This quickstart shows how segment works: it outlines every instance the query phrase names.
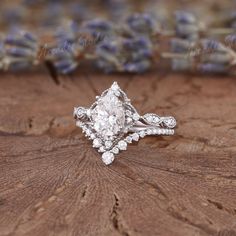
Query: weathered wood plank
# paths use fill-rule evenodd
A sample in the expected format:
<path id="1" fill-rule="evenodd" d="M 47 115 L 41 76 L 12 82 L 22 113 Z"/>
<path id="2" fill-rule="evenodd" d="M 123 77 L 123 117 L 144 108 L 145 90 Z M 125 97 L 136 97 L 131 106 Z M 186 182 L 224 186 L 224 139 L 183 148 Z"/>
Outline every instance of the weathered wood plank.
<path id="1" fill-rule="evenodd" d="M 124 76 L 118 75 L 106 76 L 94 73 L 88 74 L 82 73 L 72 78 L 60 78 L 60 85 L 56 85 L 48 75 L 20 74 L 16 77 L 12 75 L 2 75 L 0 81 L 0 235 L 103 235 L 175 235 L 236 235 L 236 105 L 236 84 L 233 78 L 196 77 L 189 75 L 179 75 L 155 73 L 139 76 Z M 73 107 L 77 105 L 90 105 L 96 96 L 111 84 L 115 79 L 127 93 L 140 113 L 153 112 L 163 115 L 174 115 L 178 121 L 177 135 L 170 137 L 151 137 L 141 140 L 138 145 L 130 146 L 127 151 L 119 155 L 113 165 L 107 167 L 102 164 L 99 154 L 91 148 L 91 143 L 84 138 L 79 129 L 75 129 L 72 114 Z"/>

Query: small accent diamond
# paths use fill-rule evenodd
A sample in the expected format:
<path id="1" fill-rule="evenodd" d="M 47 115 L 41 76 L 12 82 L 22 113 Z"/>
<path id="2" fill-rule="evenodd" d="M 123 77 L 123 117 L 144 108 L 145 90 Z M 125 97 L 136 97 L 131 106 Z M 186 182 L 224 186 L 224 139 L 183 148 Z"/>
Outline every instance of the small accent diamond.
<path id="1" fill-rule="evenodd" d="M 131 136 L 127 136 L 125 139 L 126 142 L 128 143 L 132 143 L 132 137 Z"/>
<path id="2" fill-rule="evenodd" d="M 152 121 L 153 123 L 153 117 L 151 116 L 149 116 L 145 119 L 147 119 L 147 121 L 151 123 Z"/>
<path id="3" fill-rule="evenodd" d="M 160 117 L 154 116 L 153 118 L 153 122 L 156 123 L 158 123 L 160 119 L 158 118 Z"/>
<path id="4" fill-rule="evenodd" d="M 139 135 L 137 133 L 133 133 L 135 134 L 132 134 L 132 138 L 134 141 L 138 141 L 139 139 Z"/>
<path id="5" fill-rule="evenodd" d="M 91 115 L 91 110 L 89 108 L 87 111 L 87 116 L 90 117 Z"/>
<path id="6" fill-rule="evenodd" d="M 152 130 L 150 128 L 148 131 L 147 129 L 147 134 L 150 135 L 152 134 Z"/>
<path id="7" fill-rule="evenodd" d="M 76 117 L 77 115 L 78 118 L 82 118 L 83 116 L 86 112 L 85 108 L 81 107 L 77 107 L 79 108 L 74 108 L 74 116 Z"/>
<path id="8" fill-rule="evenodd" d="M 110 141 L 106 141 L 105 143 L 105 147 L 108 149 L 112 147 L 112 142 Z"/>
<path id="9" fill-rule="evenodd" d="M 111 164 L 114 160 L 114 154 L 110 152 L 104 152 L 102 155 L 102 161 L 107 165 Z"/>
<path id="10" fill-rule="evenodd" d="M 157 129 L 153 129 L 152 133 L 153 131 L 153 134 L 157 134 Z"/>
<path id="11" fill-rule="evenodd" d="M 102 146 L 101 146 L 98 151 L 99 152 L 105 152 L 106 151 L 104 147 Z"/>
<path id="12" fill-rule="evenodd" d="M 86 130 L 86 135 L 89 136 L 91 135 L 91 130 L 87 129 Z"/>
<path id="13" fill-rule="evenodd" d="M 126 142 L 122 140 L 123 141 L 120 141 L 118 142 L 118 146 L 120 150 L 126 150 L 127 148 L 127 143 Z"/>
<path id="14" fill-rule="evenodd" d="M 140 117 L 137 113 L 134 113 L 133 115 L 133 119 L 136 121 L 138 121 Z"/>
<path id="15" fill-rule="evenodd" d="M 129 125 L 132 121 L 132 120 L 129 116 L 126 120 Z"/>
<path id="16" fill-rule="evenodd" d="M 146 135 L 145 131 L 140 131 L 139 136 L 142 138 L 144 138 Z"/>
<path id="17" fill-rule="evenodd" d="M 170 128 L 174 128 L 176 125 L 176 121 L 174 117 L 168 117 L 168 118 L 164 120 L 165 125 Z"/>
<path id="18" fill-rule="evenodd" d="M 112 151 L 114 154 L 118 154 L 119 152 L 119 148 L 118 147 L 114 147 L 112 150 Z"/>
<path id="19" fill-rule="evenodd" d="M 131 117 L 132 116 L 132 112 L 129 110 L 128 110 L 125 112 L 127 116 Z"/>
<path id="20" fill-rule="evenodd" d="M 93 147 L 97 148 L 101 147 L 101 140 L 97 138 L 93 140 Z"/>

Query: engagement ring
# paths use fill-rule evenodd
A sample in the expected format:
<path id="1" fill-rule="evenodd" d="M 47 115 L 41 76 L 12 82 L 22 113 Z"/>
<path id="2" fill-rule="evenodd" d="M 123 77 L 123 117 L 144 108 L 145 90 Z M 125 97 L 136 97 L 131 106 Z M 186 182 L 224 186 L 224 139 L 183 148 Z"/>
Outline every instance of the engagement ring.
<path id="1" fill-rule="evenodd" d="M 74 117 L 76 120 L 76 126 L 80 127 L 87 138 L 92 140 L 94 148 L 98 149 L 98 152 L 102 153 L 102 161 L 107 165 L 111 164 L 114 160 L 116 155 L 121 151 L 125 151 L 128 145 L 135 141 L 139 141 L 140 138 L 143 138 L 148 135 L 173 135 L 176 124 L 175 118 L 171 116 L 165 117 L 161 117 L 156 114 L 150 113 L 141 116 L 131 104 L 130 101 L 124 91 L 123 92 L 115 81 L 111 87 L 103 92 L 101 96 L 97 96 L 95 101 L 90 108 L 78 107 L 74 108 Z"/>

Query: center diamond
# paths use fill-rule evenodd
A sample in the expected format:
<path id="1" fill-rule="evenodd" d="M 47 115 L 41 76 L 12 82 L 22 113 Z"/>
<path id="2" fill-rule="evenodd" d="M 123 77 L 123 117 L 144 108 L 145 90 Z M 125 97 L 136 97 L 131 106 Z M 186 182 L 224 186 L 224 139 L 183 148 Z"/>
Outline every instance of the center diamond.
<path id="1" fill-rule="evenodd" d="M 98 134 L 104 138 L 104 139 L 108 139 L 114 136 L 114 135 L 118 135 L 120 131 L 124 128 L 125 124 L 125 110 L 123 106 L 123 104 L 111 89 L 109 89 L 106 95 L 102 97 L 98 100 L 97 104 L 93 110 L 92 111 L 92 119 L 94 122 L 94 128 Z"/>

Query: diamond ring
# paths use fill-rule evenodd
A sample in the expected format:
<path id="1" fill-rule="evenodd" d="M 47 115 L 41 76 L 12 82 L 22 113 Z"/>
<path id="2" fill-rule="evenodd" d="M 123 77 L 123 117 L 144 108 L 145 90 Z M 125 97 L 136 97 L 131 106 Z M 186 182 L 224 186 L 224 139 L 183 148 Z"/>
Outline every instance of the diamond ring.
<path id="1" fill-rule="evenodd" d="M 74 107 L 74 117 L 76 120 L 76 126 L 81 128 L 86 137 L 93 141 L 93 147 L 99 150 L 98 152 L 102 153 L 102 161 L 107 165 L 111 164 L 114 161 L 115 157 L 119 152 L 127 149 L 127 145 L 148 135 L 173 135 L 176 124 L 175 118 L 171 116 L 165 117 L 161 117 L 152 113 L 148 113 L 142 116 L 137 112 L 135 108 L 131 105 L 130 101 L 124 91 L 123 92 L 115 81 L 111 87 L 103 92 L 101 96 L 97 96 L 95 101 L 90 108 L 78 107 Z"/>

